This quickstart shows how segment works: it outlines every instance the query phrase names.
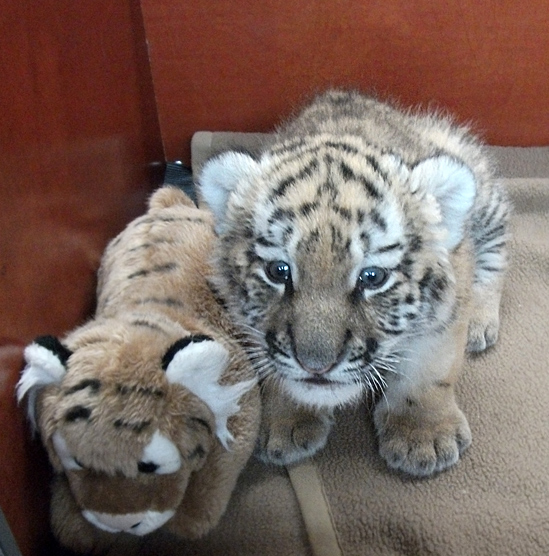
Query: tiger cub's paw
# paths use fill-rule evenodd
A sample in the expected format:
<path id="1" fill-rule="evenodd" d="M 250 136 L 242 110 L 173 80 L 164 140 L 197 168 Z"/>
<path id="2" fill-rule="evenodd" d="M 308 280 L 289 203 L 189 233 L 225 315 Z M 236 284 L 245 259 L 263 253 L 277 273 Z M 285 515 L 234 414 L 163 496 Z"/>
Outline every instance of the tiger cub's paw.
<path id="1" fill-rule="evenodd" d="M 472 318 L 469 324 L 468 332 L 467 351 L 475 353 L 480 352 L 495 344 L 498 338 L 499 324 L 499 319 L 495 318 L 488 318 L 485 320 L 478 318 Z"/>
<path id="2" fill-rule="evenodd" d="M 312 456 L 324 447 L 333 423 L 332 414 L 312 412 L 304 408 L 296 408 L 287 412 L 284 416 L 280 415 L 275 418 L 264 418 L 260 430 L 256 452 L 257 457 L 264 462 L 279 465 L 289 465 Z"/>
<path id="3" fill-rule="evenodd" d="M 379 448 L 380 454 L 391 468 L 418 477 L 426 477 L 446 469 L 454 465 L 471 443 L 471 432 L 466 419 L 462 412 L 456 407 L 438 419 L 427 418 L 419 419 L 412 413 L 405 412 L 398 414 L 391 413 L 381 405 L 377 406 L 374 416 L 379 442 Z"/>
<path id="4" fill-rule="evenodd" d="M 487 288 L 473 292 L 472 313 L 468 328 L 467 351 L 475 353 L 483 351 L 496 343 L 498 338 L 499 326 L 499 307 L 501 294 L 498 289 L 492 290 Z"/>

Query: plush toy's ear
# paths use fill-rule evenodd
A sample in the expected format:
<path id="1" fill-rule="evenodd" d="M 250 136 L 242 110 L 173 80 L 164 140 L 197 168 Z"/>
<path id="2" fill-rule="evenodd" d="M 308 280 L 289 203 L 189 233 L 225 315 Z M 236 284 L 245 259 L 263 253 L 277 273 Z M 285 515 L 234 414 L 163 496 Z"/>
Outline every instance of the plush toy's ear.
<path id="1" fill-rule="evenodd" d="M 463 226 L 468 213 L 472 206 L 476 195 L 476 183 L 472 171 L 463 163 L 447 155 L 442 155 L 427 159 L 417 164 L 412 170 L 410 176 L 410 185 L 412 190 L 424 190 L 433 195 L 439 205 L 442 221 L 442 226 L 448 231 L 444 244 L 447 249 L 452 250 L 463 240 Z"/>
<path id="2" fill-rule="evenodd" d="M 227 207 L 229 196 L 241 181 L 259 174 L 259 164 L 249 155 L 244 153 L 231 151 L 222 154 L 208 161 L 202 169 L 198 181 L 202 199 L 207 203 L 213 214 L 216 223 L 215 228 L 218 234 L 223 232 Z"/>
<path id="3" fill-rule="evenodd" d="M 28 400 L 28 415 L 34 427 L 36 427 L 35 410 L 36 397 L 40 389 L 50 384 L 59 384 L 66 373 L 66 363 L 72 352 L 68 349 L 54 336 L 42 336 L 36 338 L 33 343 L 29 344 L 24 351 L 26 366 L 16 387 L 17 395 L 19 403 L 26 395 Z"/>
<path id="4" fill-rule="evenodd" d="M 205 402 L 215 416 L 216 424 L 216 434 L 224 447 L 228 448 L 230 442 L 233 438 L 227 427 L 227 419 L 232 415 L 238 412 L 240 408 L 238 401 L 242 395 L 246 392 L 255 384 L 255 380 L 246 381 L 231 385 L 219 385 L 219 380 L 229 363 L 229 353 L 223 345 L 208 336 L 202 335 L 192 335 L 179 340 L 170 347 L 163 358 L 163 365 L 168 380 L 173 383 L 179 383 Z"/>

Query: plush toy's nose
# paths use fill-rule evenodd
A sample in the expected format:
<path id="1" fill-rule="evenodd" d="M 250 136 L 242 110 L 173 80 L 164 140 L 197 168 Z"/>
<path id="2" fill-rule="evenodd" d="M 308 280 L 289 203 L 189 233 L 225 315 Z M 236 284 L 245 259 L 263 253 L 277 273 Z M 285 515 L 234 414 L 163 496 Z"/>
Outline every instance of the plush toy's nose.
<path id="1" fill-rule="evenodd" d="M 149 533 L 159 528 L 171 518 L 175 512 L 171 510 L 163 512 L 149 511 L 125 514 L 110 514 L 85 510 L 81 513 L 88 521 L 98 528 L 111 533 L 115 533 L 124 532 L 141 536 Z"/>

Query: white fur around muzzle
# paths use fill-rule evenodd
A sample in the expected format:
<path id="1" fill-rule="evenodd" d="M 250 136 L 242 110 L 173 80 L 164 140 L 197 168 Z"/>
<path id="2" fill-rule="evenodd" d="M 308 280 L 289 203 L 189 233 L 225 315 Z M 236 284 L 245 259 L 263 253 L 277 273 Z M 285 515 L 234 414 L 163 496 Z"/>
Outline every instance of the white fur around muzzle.
<path id="1" fill-rule="evenodd" d="M 98 512 L 94 512 L 89 510 L 85 510 L 81 513 L 91 524 L 104 531 L 111 533 L 118 533 L 123 532 L 139 536 L 145 535 L 154 531 L 163 525 L 176 513 L 172 510 L 162 512 L 150 511 L 127 514 L 110 514 Z"/>

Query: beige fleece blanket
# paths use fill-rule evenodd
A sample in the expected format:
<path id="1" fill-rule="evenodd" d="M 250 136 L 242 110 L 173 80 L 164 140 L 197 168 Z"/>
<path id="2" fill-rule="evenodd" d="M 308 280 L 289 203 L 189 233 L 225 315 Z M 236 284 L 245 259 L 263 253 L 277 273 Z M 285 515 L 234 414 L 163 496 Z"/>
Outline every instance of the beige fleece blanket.
<path id="1" fill-rule="evenodd" d="M 492 148 L 514 203 L 512 260 L 503 300 L 500 339 L 496 347 L 479 356 L 468 358 L 457 394 L 466 413 L 475 439 L 457 467 L 428 480 L 412 480 L 389 471 L 378 455 L 368 406 L 342 411 L 325 450 L 311 461 L 288 470 L 271 468 L 252 461 L 244 472 L 226 515 L 217 529 L 201 542 L 183 543 L 161 534 L 136 542 L 136 554 L 143 556 L 178 554 L 198 556 L 390 556 L 403 555 L 472 556 L 549 556 L 549 148 Z M 205 158 L 230 146 L 252 149 L 268 137 L 250 134 L 198 133 L 193 140 L 193 166 L 196 171 Z"/>

